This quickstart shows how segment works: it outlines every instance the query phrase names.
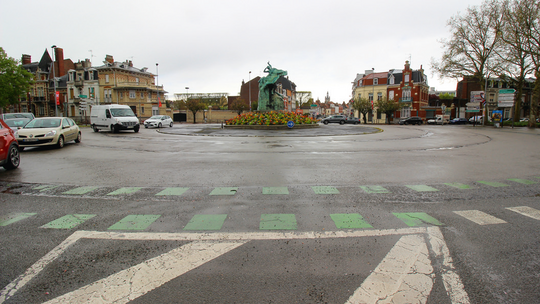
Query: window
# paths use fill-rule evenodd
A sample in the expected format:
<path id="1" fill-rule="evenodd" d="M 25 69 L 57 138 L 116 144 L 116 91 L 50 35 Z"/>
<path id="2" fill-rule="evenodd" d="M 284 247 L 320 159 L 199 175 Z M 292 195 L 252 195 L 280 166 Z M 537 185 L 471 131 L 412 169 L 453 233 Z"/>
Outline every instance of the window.
<path id="1" fill-rule="evenodd" d="M 380 101 L 382 100 L 382 93 L 380 92 L 378 93 L 377 94 L 378 97 L 377 100 Z"/>
<path id="2" fill-rule="evenodd" d="M 136 80 L 136 83 L 139 83 L 139 78 L 137 76 Z"/>
<path id="3" fill-rule="evenodd" d="M 370 92 L 368 98 L 370 102 L 373 102 L 373 94 L 371 93 Z"/>
<path id="4" fill-rule="evenodd" d="M 37 90 L 38 91 L 37 94 L 38 97 L 43 97 L 44 95 L 43 87 L 38 87 Z"/>
<path id="5" fill-rule="evenodd" d="M 391 75 L 389 79 L 389 84 L 395 84 L 395 79 L 394 75 Z"/>
<path id="6" fill-rule="evenodd" d="M 411 116 L 411 108 L 409 107 L 403 107 L 401 110 L 400 116 L 403 118 L 406 118 Z"/>
<path id="7" fill-rule="evenodd" d="M 109 83 L 109 75 L 105 75 L 105 82 L 108 83 Z"/>
<path id="8" fill-rule="evenodd" d="M 45 114 L 45 109 L 44 105 L 40 105 L 39 108 L 39 114 L 40 116 L 44 116 Z"/>
<path id="9" fill-rule="evenodd" d="M 141 92 L 140 95 L 140 99 L 144 99 L 144 92 Z"/>
<path id="10" fill-rule="evenodd" d="M 374 78 L 373 83 L 374 85 L 378 85 L 378 78 Z"/>
<path id="11" fill-rule="evenodd" d="M 408 82 L 410 81 L 410 75 L 409 74 L 405 74 L 405 80 L 403 81 Z"/>
<path id="12" fill-rule="evenodd" d="M 389 100 L 393 100 L 394 98 L 394 91 L 389 91 Z"/>
<path id="13" fill-rule="evenodd" d="M 155 115 L 159 115 L 159 108 L 157 106 L 153 106 L 152 109 L 152 116 Z"/>
<path id="14" fill-rule="evenodd" d="M 144 114 L 146 112 L 144 110 L 146 109 L 143 107 L 141 107 L 141 114 Z"/>
<path id="15" fill-rule="evenodd" d="M 89 97 L 91 98 L 95 98 L 95 89 L 96 88 L 92 87 L 90 88 L 89 89 Z"/>
<path id="16" fill-rule="evenodd" d="M 136 98 L 136 94 L 134 90 L 130 90 L 129 93 L 129 97 L 130 99 L 134 99 Z"/>
<path id="17" fill-rule="evenodd" d="M 409 89 L 403 89 L 402 94 L 402 98 L 405 99 L 411 99 L 411 90 Z"/>
<path id="18" fill-rule="evenodd" d="M 72 88 L 70 88 L 70 99 L 74 99 L 74 89 Z"/>
<path id="19" fill-rule="evenodd" d="M 382 117 L 380 109 L 377 109 L 377 119 L 381 119 Z"/>
<path id="20" fill-rule="evenodd" d="M 123 92 L 120 92 L 119 94 L 121 99 L 123 99 Z"/>

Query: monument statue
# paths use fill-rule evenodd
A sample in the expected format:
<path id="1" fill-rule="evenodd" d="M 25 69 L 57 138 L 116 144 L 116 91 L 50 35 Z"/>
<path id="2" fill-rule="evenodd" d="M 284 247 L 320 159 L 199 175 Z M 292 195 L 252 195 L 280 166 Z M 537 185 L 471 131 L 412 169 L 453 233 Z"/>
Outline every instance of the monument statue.
<path id="1" fill-rule="evenodd" d="M 284 96 L 280 92 L 276 92 L 276 83 L 281 76 L 287 76 L 287 71 L 277 69 L 272 67 L 268 61 L 268 66 L 264 70 L 264 72 L 269 74 L 267 76 L 263 77 L 259 80 L 259 92 L 258 111 L 275 111 L 284 109 Z"/>

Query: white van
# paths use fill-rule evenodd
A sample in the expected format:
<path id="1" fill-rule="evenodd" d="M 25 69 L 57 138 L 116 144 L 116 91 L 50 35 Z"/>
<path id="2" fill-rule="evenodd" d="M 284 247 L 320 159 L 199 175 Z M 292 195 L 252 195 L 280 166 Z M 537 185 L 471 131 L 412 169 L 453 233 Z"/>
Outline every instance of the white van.
<path id="1" fill-rule="evenodd" d="M 139 120 L 128 105 L 122 105 L 110 104 L 108 105 L 94 105 L 91 109 L 91 126 L 95 132 L 99 132 L 99 130 L 109 130 L 114 133 L 123 130 L 133 130 L 134 132 L 138 132 L 140 128 Z"/>

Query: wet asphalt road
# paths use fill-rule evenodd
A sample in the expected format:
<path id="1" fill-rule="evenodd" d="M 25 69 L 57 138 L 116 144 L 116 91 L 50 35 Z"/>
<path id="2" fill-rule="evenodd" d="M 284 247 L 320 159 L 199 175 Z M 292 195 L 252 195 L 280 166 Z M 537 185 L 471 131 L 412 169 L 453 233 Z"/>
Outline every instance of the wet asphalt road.
<path id="1" fill-rule="evenodd" d="M 407 229 L 437 228 L 442 232 L 457 274 L 471 303 L 535 303 L 539 295 L 539 220 L 516 212 L 516 206 L 540 210 L 540 131 L 524 129 L 500 129 L 466 126 L 381 126 L 327 125 L 315 130 L 251 131 L 221 129 L 219 125 L 176 125 L 162 130 L 144 129 L 137 133 L 96 133 L 84 128 L 82 144 L 68 143 L 64 149 L 26 149 L 22 154 L 21 168 L 14 171 L 0 171 L 0 233 L 1 237 L 0 284 L 6 303 L 41 303 L 78 290 L 164 254 L 164 260 L 171 260 L 170 252 L 193 243 L 186 235 L 200 240 L 212 235 L 216 238 L 197 242 L 198 249 L 182 253 L 192 257 L 201 256 L 206 262 L 164 282 L 134 299 L 135 303 L 162 302 L 327 303 L 345 303 L 363 282 L 367 282 L 403 236 L 411 234 Z M 447 293 L 445 273 L 448 267 L 430 239 L 433 234 L 422 232 L 433 269 L 425 273 L 432 285 L 425 299 L 430 303 L 449 303 L 458 301 Z M 158 217 L 139 230 L 118 229 L 117 223 L 131 215 L 152 215 Z M 86 234 L 70 246 L 62 246 L 58 258 L 47 259 L 52 250 L 77 231 L 97 231 L 113 235 L 91 237 Z M 49 224 L 67 215 L 93 215 L 72 228 L 59 228 Z M 501 221 L 487 224 L 462 216 L 472 210 L 478 210 Z M 416 226 L 399 218 L 403 214 L 413 215 L 425 220 Z M 215 246 L 234 246 L 214 258 L 204 257 L 203 252 L 220 252 Z M 37 262 L 45 266 L 33 276 L 24 275 Z M 357 213 L 370 227 L 358 225 L 358 218 L 340 217 Z M 328 237 L 325 233 L 354 233 L 345 237 Z M 158 269 L 156 277 L 166 277 L 167 267 Z M 271 220 L 262 215 L 289 215 Z M 127 186 L 134 192 L 113 193 Z M 203 216 L 226 215 L 221 221 Z M 169 189 L 180 192 L 167 195 L 157 195 Z M 24 284 L 12 284 L 22 277 L 29 281 Z M 213 230 L 204 224 L 217 222 Z M 83 187 L 89 192 L 70 192 Z M 438 221 L 429 222 L 421 213 Z M 225 240 L 240 237 L 229 244 Z M 117 284 L 108 280 L 104 286 Z"/>

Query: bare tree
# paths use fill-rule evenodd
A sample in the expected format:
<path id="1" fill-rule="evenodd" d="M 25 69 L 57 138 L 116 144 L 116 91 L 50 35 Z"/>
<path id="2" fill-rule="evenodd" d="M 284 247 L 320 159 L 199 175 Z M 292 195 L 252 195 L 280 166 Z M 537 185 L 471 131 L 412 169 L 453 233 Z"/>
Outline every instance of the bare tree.
<path id="1" fill-rule="evenodd" d="M 296 107 L 299 108 L 305 103 L 308 103 L 311 99 L 312 101 L 312 93 L 309 91 L 296 91 Z"/>
<path id="2" fill-rule="evenodd" d="M 502 6 L 500 1 L 496 0 L 485 0 L 479 8 L 478 6 L 469 7 L 464 15 L 458 14 L 450 19 L 447 24 L 450 27 L 451 35 L 450 41 L 442 40 L 441 42 L 444 46 L 444 50 L 442 58 L 439 62 L 432 59 L 432 66 L 434 73 L 439 75 L 442 78 L 461 78 L 465 76 L 475 76 L 480 83 L 484 84 L 484 76 L 488 70 L 493 72 L 499 65 L 495 59 L 491 60 L 492 54 L 498 50 L 501 46 L 500 31 L 502 20 Z M 490 65 L 488 69 L 488 58 Z"/>

